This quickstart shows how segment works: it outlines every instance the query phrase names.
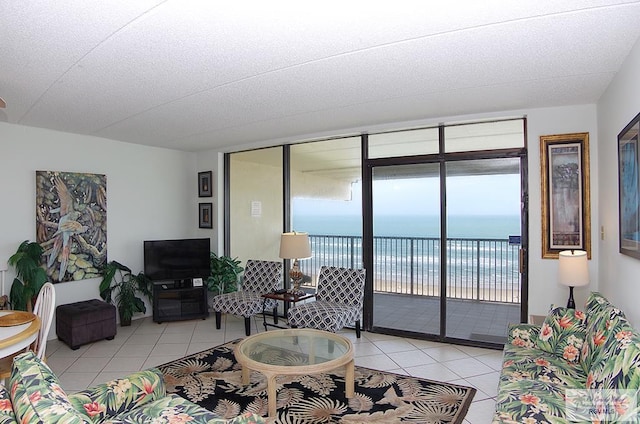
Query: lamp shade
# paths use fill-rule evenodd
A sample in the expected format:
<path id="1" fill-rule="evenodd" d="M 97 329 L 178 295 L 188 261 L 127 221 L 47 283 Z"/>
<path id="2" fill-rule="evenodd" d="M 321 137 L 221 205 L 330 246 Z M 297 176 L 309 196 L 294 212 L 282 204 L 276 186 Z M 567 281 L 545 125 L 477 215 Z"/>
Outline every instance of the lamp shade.
<path id="1" fill-rule="evenodd" d="M 589 274 L 587 258 L 587 254 L 585 251 L 575 250 L 568 250 L 559 252 L 559 283 L 565 286 L 574 287 L 585 286 L 589 284 Z"/>
<path id="2" fill-rule="evenodd" d="M 280 250 L 279 257 L 285 259 L 302 259 L 311 257 L 311 250 L 308 233 L 291 232 L 281 234 Z"/>

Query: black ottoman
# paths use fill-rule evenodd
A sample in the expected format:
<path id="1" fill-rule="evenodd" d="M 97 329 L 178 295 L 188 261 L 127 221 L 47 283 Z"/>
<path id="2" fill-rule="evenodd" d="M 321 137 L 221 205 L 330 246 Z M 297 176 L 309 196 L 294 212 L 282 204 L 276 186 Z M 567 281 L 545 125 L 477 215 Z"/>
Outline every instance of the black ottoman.
<path id="1" fill-rule="evenodd" d="M 71 349 L 76 350 L 81 345 L 89 343 L 103 339 L 112 340 L 116 334 L 116 307 L 100 300 L 94 299 L 77 302 L 69 304 L 61 305 L 56 308 L 56 332 L 58 339 L 65 342 Z"/>

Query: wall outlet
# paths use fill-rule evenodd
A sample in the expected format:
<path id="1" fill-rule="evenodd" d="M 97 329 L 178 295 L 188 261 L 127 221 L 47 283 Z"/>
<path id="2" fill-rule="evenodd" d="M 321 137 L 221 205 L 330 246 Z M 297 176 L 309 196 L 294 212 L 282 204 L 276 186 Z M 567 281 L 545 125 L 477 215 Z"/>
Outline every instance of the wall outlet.
<path id="1" fill-rule="evenodd" d="M 199 287 L 203 286 L 203 279 L 201 278 L 194 278 L 193 281 L 193 287 Z"/>

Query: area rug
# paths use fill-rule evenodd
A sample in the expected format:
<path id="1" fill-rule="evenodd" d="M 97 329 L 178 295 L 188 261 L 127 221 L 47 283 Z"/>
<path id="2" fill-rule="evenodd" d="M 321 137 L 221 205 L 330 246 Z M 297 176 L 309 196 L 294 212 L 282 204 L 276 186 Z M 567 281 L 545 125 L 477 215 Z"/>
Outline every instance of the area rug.
<path id="1" fill-rule="evenodd" d="M 355 395 L 351 400 L 344 397 L 344 373 L 341 369 L 327 374 L 292 376 L 282 376 L 277 379 L 277 416 L 271 422 L 280 424 L 307 423 L 391 423 L 402 422 L 425 423 L 462 423 L 475 393 L 474 388 L 401 375 L 355 366 Z M 268 409 L 266 380 L 261 373 L 252 372 L 249 385 L 241 384 L 241 367 L 235 360 L 233 350 L 239 339 L 202 352 L 159 366 L 164 376 L 168 392 L 177 394 L 213 412 L 223 418 L 231 418 L 245 412 L 252 412 L 266 417 Z M 283 356 L 283 361 L 295 360 L 295 354 Z"/>

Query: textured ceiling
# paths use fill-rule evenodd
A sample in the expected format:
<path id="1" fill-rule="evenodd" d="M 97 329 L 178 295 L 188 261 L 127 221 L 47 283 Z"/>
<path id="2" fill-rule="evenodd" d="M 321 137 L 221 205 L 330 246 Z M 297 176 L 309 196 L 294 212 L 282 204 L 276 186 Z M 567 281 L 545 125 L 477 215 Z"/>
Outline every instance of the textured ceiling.
<path id="1" fill-rule="evenodd" d="M 0 9 L 0 95 L 7 103 L 1 121 L 189 151 L 217 148 L 227 151 L 253 144 L 320 134 L 342 134 L 347 128 L 365 128 L 397 122 L 516 109 L 591 103 L 597 101 L 640 36 L 640 1 L 567 0 L 563 1 L 410 1 L 388 2 L 356 1 L 237 1 L 233 2 L 170 0 L 69 0 L 61 1 L 1 0 Z"/>

